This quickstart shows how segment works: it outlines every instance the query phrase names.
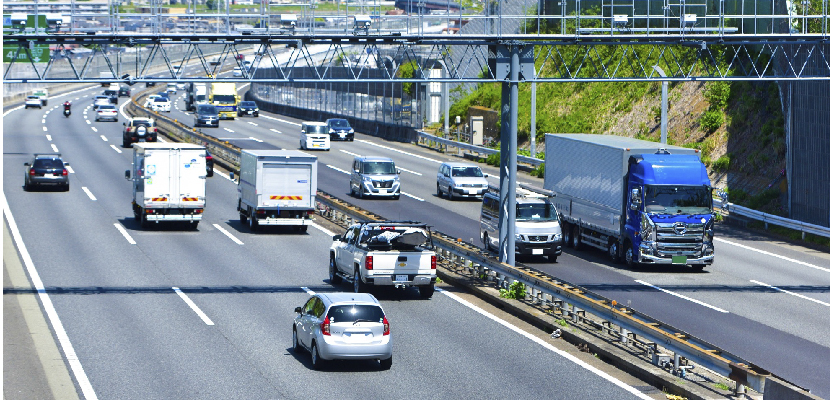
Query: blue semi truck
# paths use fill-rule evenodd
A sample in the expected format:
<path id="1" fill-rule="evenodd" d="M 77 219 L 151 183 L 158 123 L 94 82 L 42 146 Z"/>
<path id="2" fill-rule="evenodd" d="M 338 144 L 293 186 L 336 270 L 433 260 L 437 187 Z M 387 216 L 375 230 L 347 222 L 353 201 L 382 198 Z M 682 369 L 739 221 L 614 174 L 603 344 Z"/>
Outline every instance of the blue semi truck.
<path id="1" fill-rule="evenodd" d="M 545 188 L 555 193 L 554 202 L 560 215 L 565 245 L 579 249 L 588 246 L 597 248 L 608 253 L 614 262 L 624 262 L 634 269 L 641 264 L 662 264 L 684 266 L 700 269 L 712 264 L 714 257 L 714 220 L 711 184 L 705 166 L 701 161 L 697 150 L 617 136 L 586 134 L 546 134 Z"/>

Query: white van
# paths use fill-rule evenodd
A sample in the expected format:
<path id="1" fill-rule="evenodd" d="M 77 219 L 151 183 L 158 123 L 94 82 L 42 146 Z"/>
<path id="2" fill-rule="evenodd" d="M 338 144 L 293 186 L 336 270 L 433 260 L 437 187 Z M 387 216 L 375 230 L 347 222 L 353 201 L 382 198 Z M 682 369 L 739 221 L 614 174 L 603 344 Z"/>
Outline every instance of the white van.
<path id="1" fill-rule="evenodd" d="M 328 133 L 327 126 L 324 122 L 303 122 L 301 126 L 300 139 L 300 149 L 305 150 L 316 149 L 329 151 L 331 149 L 330 144 L 330 137 Z"/>
<path id="2" fill-rule="evenodd" d="M 562 252 L 563 238 L 559 219 L 555 206 L 547 196 L 519 195 L 516 200 L 515 253 L 525 255 L 544 255 L 552 262 L 556 262 L 557 258 Z M 489 191 L 483 197 L 480 220 L 480 237 L 486 250 L 499 249 L 499 220 L 500 200 L 498 192 Z"/>

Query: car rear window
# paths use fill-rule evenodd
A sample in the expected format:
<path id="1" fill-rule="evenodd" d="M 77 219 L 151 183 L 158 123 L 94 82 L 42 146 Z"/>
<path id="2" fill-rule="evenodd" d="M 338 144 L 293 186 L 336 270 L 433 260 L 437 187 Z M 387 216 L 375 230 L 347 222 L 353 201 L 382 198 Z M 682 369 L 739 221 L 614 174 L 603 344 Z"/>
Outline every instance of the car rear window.
<path id="1" fill-rule="evenodd" d="M 329 122 L 332 127 L 339 128 L 349 128 L 350 126 L 347 120 L 343 119 L 333 119 L 329 121 Z"/>
<path id="2" fill-rule="evenodd" d="M 335 305 L 330 308 L 327 315 L 331 323 L 353 323 L 358 321 L 365 322 L 382 322 L 384 315 L 382 310 L 379 306 L 369 305 Z"/>
<path id="3" fill-rule="evenodd" d="M 132 125 L 135 126 L 139 126 L 152 127 L 154 126 L 154 122 L 144 121 L 133 121 Z"/>
<path id="4" fill-rule="evenodd" d="M 99 107 L 99 110 L 115 110 L 115 106 L 107 105 L 103 105 Z"/>
<path id="5" fill-rule="evenodd" d="M 63 168 L 63 164 L 61 160 L 57 159 L 41 159 L 39 158 L 34 161 L 33 167 L 37 169 L 56 169 Z"/>

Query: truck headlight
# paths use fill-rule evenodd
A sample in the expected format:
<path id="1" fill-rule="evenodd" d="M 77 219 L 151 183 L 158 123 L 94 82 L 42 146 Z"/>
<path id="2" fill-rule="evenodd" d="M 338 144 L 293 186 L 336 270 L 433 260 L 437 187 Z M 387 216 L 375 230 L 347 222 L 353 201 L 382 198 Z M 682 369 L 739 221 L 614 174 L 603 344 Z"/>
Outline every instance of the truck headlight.
<path id="1" fill-rule="evenodd" d="M 334 129 L 330 129 L 328 130 L 329 134 L 331 134 L 335 133 Z"/>
<path id="2" fill-rule="evenodd" d="M 554 235 L 553 236 L 553 241 L 557 242 L 562 240 L 562 235 L 560 234 L 556 234 Z"/>
<path id="3" fill-rule="evenodd" d="M 647 241 L 655 241 L 656 239 L 655 225 L 654 225 L 647 213 L 641 213 L 640 233 L 642 240 Z"/>
<path id="4" fill-rule="evenodd" d="M 363 176 L 363 181 L 366 182 L 371 182 L 372 180 L 372 178 L 368 176 Z"/>

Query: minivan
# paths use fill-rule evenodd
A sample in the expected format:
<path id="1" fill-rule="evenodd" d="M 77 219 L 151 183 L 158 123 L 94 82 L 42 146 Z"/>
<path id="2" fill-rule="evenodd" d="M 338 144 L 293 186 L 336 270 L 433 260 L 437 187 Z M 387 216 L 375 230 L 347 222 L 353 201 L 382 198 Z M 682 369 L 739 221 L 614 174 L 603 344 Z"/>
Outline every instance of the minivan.
<path id="1" fill-rule="evenodd" d="M 301 124 L 300 149 L 304 150 L 311 149 L 316 149 L 329 151 L 331 147 L 330 144 L 330 138 L 327 132 L 327 127 L 325 123 L 319 122 L 304 122 Z"/>
<path id="2" fill-rule="evenodd" d="M 525 255 L 544 255 L 552 262 L 556 262 L 557 258 L 562 252 L 563 238 L 558 214 L 552 201 L 547 196 L 521 195 L 516 200 L 515 253 Z M 480 238 L 486 250 L 499 249 L 499 221 L 500 199 L 498 191 L 490 191 L 483 196 L 480 220 Z"/>
<path id="3" fill-rule="evenodd" d="M 489 184 L 486 178 L 488 175 L 482 172 L 480 167 L 472 164 L 456 162 L 444 162 L 439 167 L 437 178 L 437 196 L 441 197 L 445 192 L 450 201 L 458 197 L 482 197 L 488 190 Z"/>
<path id="4" fill-rule="evenodd" d="M 401 185 L 399 176 L 400 170 L 396 168 L 394 162 L 390 158 L 382 157 L 355 157 L 352 166 L 350 184 L 350 192 L 352 196 L 356 196 L 362 198 L 370 196 L 386 197 L 390 197 L 396 200 L 400 198 L 401 192 Z"/>

